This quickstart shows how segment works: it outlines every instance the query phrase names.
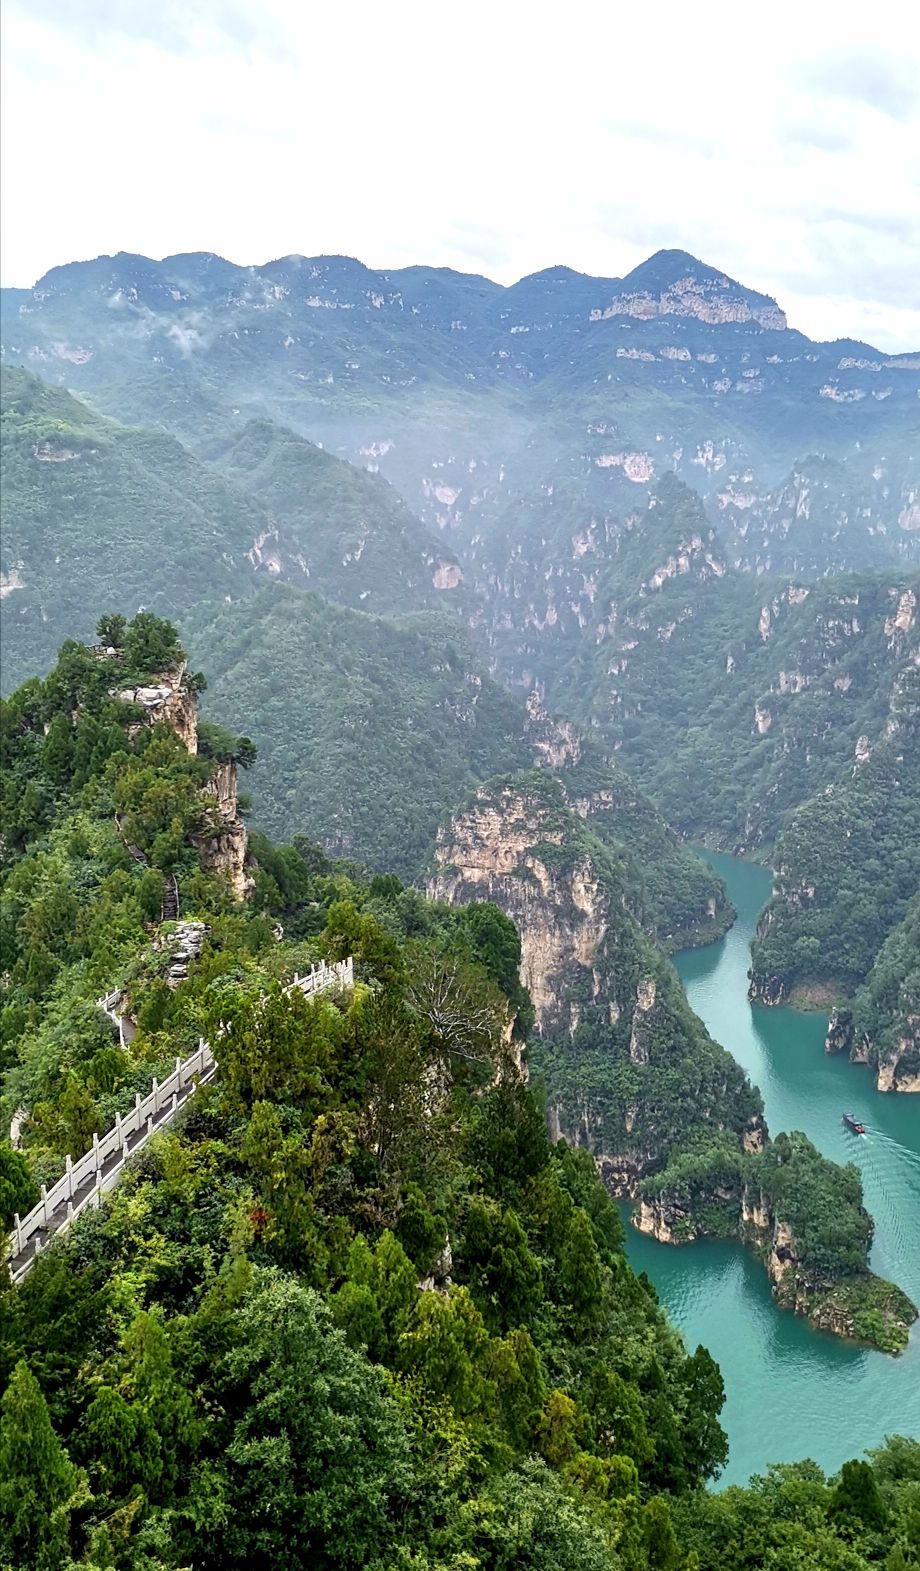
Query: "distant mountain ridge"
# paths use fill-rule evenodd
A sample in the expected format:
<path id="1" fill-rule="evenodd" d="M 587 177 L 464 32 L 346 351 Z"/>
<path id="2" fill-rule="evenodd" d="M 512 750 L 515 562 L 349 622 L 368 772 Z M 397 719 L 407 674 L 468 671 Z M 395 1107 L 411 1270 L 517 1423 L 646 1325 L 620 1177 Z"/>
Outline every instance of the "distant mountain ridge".
<path id="1" fill-rule="evenodd" d="M 920 354 L 888 355 L 854 339 L 820 344 L 788 326 L 780 304 L 683 251 L 662 249 L 622 278 L 597 278 L 555 265 L 505 287 L 484 277 L 424 266 L 377 271 L 352 258 L 291 256 L 244 268 L 207 252 L 152 259 L 124 253 L 52 268 L 31 290 L 3 291 L 2 357 L 89 396 L 97 407 L 123 421 L 168 429 L 190 444 L 222 438 L 252 419 L 269 419 L 392 481 L 407 503 L 463 557 L 481 541 L 507 530 L 507 510 L 581 472 L 584 509 L 619 515 L 671 468 L 731 522 L 739 565 L 770 573 L 788 565 L 826 571 L 822 553 L 803 543 L 790 552 L 780 491 L 807 462 L 844 466 L 829 488 L 811 487 L 811 504 L 832 549 L 828 566 L 850 570 L 874 560 L 913 560 L 920 550 L 920 436 L 917 429 Z"/>

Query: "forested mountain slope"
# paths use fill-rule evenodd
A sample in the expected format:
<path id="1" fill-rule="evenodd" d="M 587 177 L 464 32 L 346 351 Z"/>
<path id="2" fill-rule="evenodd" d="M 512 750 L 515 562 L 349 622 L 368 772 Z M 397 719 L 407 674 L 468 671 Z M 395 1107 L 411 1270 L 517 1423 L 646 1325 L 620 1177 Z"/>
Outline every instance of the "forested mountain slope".
<path id="1" fill-rule="evenodd" d="M 650 786 L 669 819 L 690 833 L 718 836 L 729 845 L 755 848 L 773 841 L 784 815 L 851 765 L 861 736 L 872 746 L 883 737 L 902 690 L 909 687 L 920 650 L 920 575 L 915 573 L 851 574 L 810 583 L 756 580 L 729 567 L 718 534 L 708 525 L 697 497 L 670 478 L 622 538 L 610 565 L 593 580 L 586 631 L 564 633 L 562 614 L 549 615 L 560 650 L 540 654 L 542 637 L 532 629 L 523 655 L 545 678 L 548 701 L 574 714 L 621 750 L 624 763 Z M 548 605 L 537 619 L 547 621 Z"/>
<path id="2" fill-rule="evenodd" d="M 442 549 L 384 481 L 322 453 L 306 441 L 266 424 L 250 426 L 219 453 L 220 463 L 208 465 L 162 431 L 132 430 L 96 415 L 82 402 L 17 368 L 4 368 L 2 418 L 4 684 L 7 691 L 33 669 L 47 666 L 65 634 L 90 635 L 100 584 L 128 613 L 142 607 L 183 611 L 200 599 L 237 601 L 273 578 L 312 588 L 350 604 L 387 612 L 418 610 L 452 601 L 462 577 L 451 552 Z"/>
<path id="3" fill-rule="evenodd" d="M 330 850 L 410 877 L 424 864 L 441 814 L 475 781 L 505 766 L 530 762 L 523 707 L 485 674 L 466 645 L 461 628 L 435 615 L 388 620 L 333 605 L 313 595 L 279 587 L 239 606 L 201 608 L 189 622 L 189 646 L 196 663 L 209 653 L 215 675 L 208 692 L 208 712 L 223 723 L 236 714 L 261 751 L 252 786 L 260 820 L 272 834 L 305 833 L 323 841 Z"/>
<path id="4" fill-rule="evenodd" d="M 868 1064 L 875 1072 L 880 1090 L 920 1091 L 920 892 L 911 900 L 904 918 L 889 934 L 877 955 L 866 980 L 858 990 L 852 1007 L 836 1009 L 830 1019 L 826 1047 L 829 1052 L 848 1051 L 851 1061 Z"/>
<path id="5" fill-rule="evenodd" d="M 260 565 L 249 558 L 256 540 L 271 530 L 267 515 L 256 499 L 240 492 L 193 457 L 170 435 L 126 429 L 94 414 L 82 402 L 24 372 L 5 367 L 2 380 L 3 606 L 3 680 L 6 691 L 36 670 L 47 668 L 64 635 L 90 637 L 101 590 L 128 609 L 184 607 L 206 594 L 240 596 L 251 588 Z"/>
<path id="6" fill-rule="evenodd" d="M 859 738 L 854 762 L 836 781 L 790 814 L 777 843 L 774 895 L 762 919 L 753 954 L 752 992 L 773 1002 L 826 985 L 839 994 L 851 994 L 868 975 L 888 934 L 901 922 L 920 887 L 920 667 L 908 668 L 894 698 L 885 731 L 878 741 Z"/>
<path id="7" fill-rule="evenodd" d="M 254 495 L 269 511 L 286 544 L 304 568 L 310 586 L 338 603 L 373 612 L 394 614 L 442 604 L 459 613 L 469 609 L 461 590 L 462 574 L 453 553 L 441 546 L 384 479 L 331 456 L 296 434 L 265 421 L 252 421 L 228 443 L 211 443 L 207 456 L 238 486 Z"/>
<path id="8" fill-rule="evenodd" d="M 143 688 L 180 654 L 169 627 L 143 616 L 126 628 L 108 620 L 105 656 L 70 645 L 47 682 L 30 682 L 2 707 L 3 787 L 7 834 L 2 924 L 10 989 L 4 1012 L 6 1106 L 20 1101 L 19 1150 L 0 1144 L 4 1220 L 130 1099 L 138 1082 L 204 1032 L 215 1045 L 220 1073 L 179 1126 L 156 1141 L 102 1205 L 41 1257 L 20 1289 L 0 1285 L 0 1557 L 15 1567 L 153 1571 L 301 1564 L 424 1571 L 654 1571 L 688 1564 L 741 1570 L 793 1546 L 804 1571 L 826 1566 L 828 1553 L 856 1571 L 912 1542 L 918 1467 L 915 1443 L 899 1439 L 829 1482 L 809 1464 L 717 1498 L 702 1491 L 724 1459 L 721 1377 L 703 1348 L 690 1356 L 624 1255 L 620 1221 L 586 1154 L 548 1143 L 542 1110 L 517 1069 L 513 1019 L 526 1020 L 516 931 L 492 904 L 432 905 L 391 877 L 361 881 L 303 842 L 300 851 L 255 839 L 254 895 L 242 903 L 200 850 L 212 809 L 202 788 L 216 756 L 247 753 L 239 739 L 205 732 L 212 755 L 198 758 L 169 722 L 148 722 L 118 694 Z M 175 872 L 185 921 L 201 924 L 201 946 L 178 976 L 153 884 Z M 355 988 L 311 1001 L 280 986 L 313 958 L 355 957 Z M 125 1049 L 94 999 L 118 986 L 137 1029 Z"/>
<path id="9" fill-rule="evenodd" d="M 371 867 L 419 880 L 429 865 L 438 826 L 474 785 L 497 773 L 530 767 L 534 762 L 561 774 L 580 810 L 631 859 L 644 921 L 657 940 L 672 948 L 719 934 L 730 919 L 721 882 L 676 836 L 630 776 L 569 725 L 560 724 L 533 702 L 527 709 L 491 679 L 457 624 L 431 614 L 387 620 L 347 610 L 298 591 L 276 588 L 242 605 L 195 611 L 189 643 L 195 663 L 210 661 L 218 674 L 208 687 L 207 712 L 223 723 L 242 723 L 261 753 L 250 780 L 258 819 L 275 835 L 306 834 L 320 841 L 331 854 L 352 856 Z"/>

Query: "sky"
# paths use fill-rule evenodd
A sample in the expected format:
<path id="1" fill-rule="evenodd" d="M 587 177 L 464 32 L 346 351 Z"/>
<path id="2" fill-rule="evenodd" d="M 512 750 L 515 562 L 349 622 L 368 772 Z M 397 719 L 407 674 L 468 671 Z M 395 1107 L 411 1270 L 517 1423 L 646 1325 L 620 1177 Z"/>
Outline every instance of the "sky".
<path id="1" fill-rule="evenodd" d="M 292 254 L 344 253 L 381 269 L 421 262 L 485 274 L 504 283 L 558 262 L 603 276 L 620 276 L 659 247 L 680 247 L 780 301 L 792 324 L 816 338 L 856 337 L 890 351 L 920 348 L 920 22 L 910 0 L 796 0 L 618 5 L 616 0 L 488 0 L 333 0 L 3 0 L 2 282 L 27 287 L 53 265 L 121 250 L 159 257 L 181 251 L 210 250 L 241 264 Z"/>

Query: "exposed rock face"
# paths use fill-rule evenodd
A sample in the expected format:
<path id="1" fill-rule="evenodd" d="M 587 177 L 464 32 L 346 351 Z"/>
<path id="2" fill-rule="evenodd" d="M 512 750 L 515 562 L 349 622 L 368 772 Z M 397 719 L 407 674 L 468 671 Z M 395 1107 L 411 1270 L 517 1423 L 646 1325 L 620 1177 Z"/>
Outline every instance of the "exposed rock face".
<path id="1" fill-rule="evenodd" d="M 783 978 L 777 976 L 760 973 L 756 973 L 752 976 L 749 987 L 748 995 L 751 1000 L 770 1007 L 780 1006 L 785 1000 L 788 992 L 787 985 Z"/>
<path id="2" fill-rule="evenodd" d="M 640 980 L 637 987 L 629 1047 L 629 1056 L 633 1063 L 648 1064 L 650 1055 L 649 1044 L 650 1027 L 656 1000 L 657 986 L 654 978 L 648 977 Z"/>
<path id="3" fill-rule="evenodd" d="M 155 948 L 169 950 L 169 960 L 165 979 L 168 987 L 174 989 L 186 979 L 191 962 L 199 956 L 209 931 L 208 925 L 200 921 L 182 921 L 176 923 L 169 933 L 165 933 L 156 941 Z"/>
<path id="4" fill-rule="evenodd" d="M 746 1124 L 742 1136 L 742 1148 L 747 1153 L 752 1154 L 762 1150 L 769 1138 L 767 1126 L 763 1116 L 759 1114 L 753 1114 Z"/>
<path id="5" fill-rule="evenodd" d="M 551 716 L 544 706 L 538 691 L 533 689 L 527 699 L 527 739 L 532 747 L 536 761 L 542 767 L 554 770 L 578 763 L 582 757 L 584 745 L 582 736 L 577 727 L 570 721 Z"/>
<path id="6" fill-rule="evenodd" d="M 877 1090 L 911 1093 L 920 1093 L 920 1010 L 913 1012 L 907 1008 L 901 1013 L 893 1039 L 884 1044 L 875 1043 L 866 1031 L 860 1028 L 852 1010 L 839 1007 L 831 1013 L 825 1043 L 825 1051 L 829 1053 L 847 1052 L 850 1062 L 867 1065 L 875 1071 Z"/>
<path id="7" fill-rule="evenodd" d="M 207 802 L 206 824 L 191 838 L 206 866 L 227 878 L 237 900 L 245 899 L 254 887 L 254 880 L 247 872 L 248 832 L 238 810 L 236 763 L 229 760 L 217 760 L 204 791 Z M 171 727 L 191 754 L 198 752 L 198 694 L 186 679 L 187 662 L 183 661 L 175 670 L 160 673 L 147 685 L 120 691 L 117 696 L 123 701 L 141 705 L 145 712 L 145 724 L 165 723 Z"/>
<path id="8" fill-rule="evenodd" d="M 700 1116 L 719 1129 L 729 1128 L 739 1147 L 761 1124 L 758 1099 L 737 1065 L 708 1039 L 699 1024 L 684 1013 L 679 984 L 646 939 L 631 912 L 628 863 L 593 835 L 559 781 L 547 777 L 525 776 L 481 788 L 469 805 L 439 836 L 435 854 L 437 869 L 427 888 L 432 897 L 455 905 L 474 899 L 494 901 L 514 920 L 522 940 L 521 978 L 530 993 L 536 1015 L 530 1055 L 548 1079 L 550 1133 L 591 1150 L 611 1190 L 635 1196 L 640 1181 L 687 1132 L 677 1095 L 661 1095 L 662 1076 L 672 1081 L 677 1065 L 692 1061 L 706 1089 L 702 1099 L 709 1110 Z"/>
<path id="9" fill-rule="evenodd" d="M 642 290 L 617 294 L 608 306 L 591 311 L 591 320 L 605 320 L 615 316 L 625 315 L 644 321 L 663 315 L 691 317 L 708 324 L 757 322 L 761 327 L 773 330 L 784 330 L 787 324 L 784 312 L 771 299 L 744 291 L 725 275 L 697 276 L 689 271 L 658 293 Z"/>
<path id="10" fill-rule="evenodd" d="M 495 802 L 482 791 L 473 806 L 440 837 L 434 856 L 439 870 L 429 884 L 430 897 L 457 905 L 472 900 L 494 901 L 513 919 L 522 937 L 521 979 L 532 998 L 537 1033 L 543 1035 L 560 1028 L 572 1035 L 572 1017 L 565 1000 L 565 980 L 574 958 L 579 967 L 590 969 L 607 929 L 605 905 L 594 870 L 587 859 L 565 874 L 556 861 L 540 848 L 563 845 L 563 829 L 546 823 L 540 806 L 522 790 L 507 788 Z"/>
<path id="11" fill-rule="evenodd" d="M 151 726 L 161 722 L 169 725 L 176 732 L 191 755 L 197 754 L 197 695 L 194 689 L 188 686 L 186 679 L 187 662 L 183 661 L 176 669 L 157 674 L 149 684 L 119 691 L 117 695 L 120 700 L 141 705 L 145 712 L 145 723 Z"/>
<path id="12" fill-rule="evenodd" d="M 209 805 L 208 826 L 192 838 L 206 865 L 213 871 L 226 877 L 237 900 L 244 900 L 254 888 L 254 880 L 246 869 L 248 849 L 248 832 L 238 809 L 237 786 L 237 765 L 231 761 L 223 760 L 216 763 L 204 792 Z"/>

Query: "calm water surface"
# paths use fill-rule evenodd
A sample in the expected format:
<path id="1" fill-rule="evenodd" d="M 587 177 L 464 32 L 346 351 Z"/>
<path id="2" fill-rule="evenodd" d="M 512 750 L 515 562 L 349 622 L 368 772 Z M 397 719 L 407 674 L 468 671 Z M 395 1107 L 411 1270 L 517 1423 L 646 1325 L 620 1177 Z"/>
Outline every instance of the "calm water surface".
<path id="1" fill-rule="evenodd" d="M 766 1273 L 754 1257 L 731 1243 L 701 1243 L 676 1250 L 627 1228 L 627 1245 L 634 1269 L 646 1271 L 691 1348 L 703 1341 L 720 1364 L 728 1396 L 722 1419 L 730 1440 L 730 1459 L 721 1483 L 740 1482 L 772 1461 L 812 1457 L 829 1471 L 894 1432 L 920 1436 L 920 1329 L 915 1327 L 908 1350 L 897 1360 L 811 1330 L 805 1322 L 773 1305 Z M 823 1053 L 826 1015 L 752 1006 L 746 997 L 749 948 L 758 916 L 770 893 L 770 873 L 722 853 L 705 853 L 725 879 L 739 919 L 724 940 L 701 950 L 683 952 L 675 959 L 692 1007 L 761 1089 L 770 1131 L 801 1130 L 831 1159 L 856 1162 L 862 1171 L 866 1204 L 876 1222 L 872 1269 L 897 1282 L 920 1304 L 920 1096 L 877 1093 L 871 1071 Z M 867 1125 L 867 1137 L 850 1136 L 840 1121 L 845 1108 Z"/>

